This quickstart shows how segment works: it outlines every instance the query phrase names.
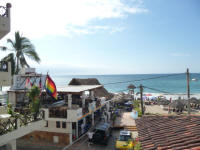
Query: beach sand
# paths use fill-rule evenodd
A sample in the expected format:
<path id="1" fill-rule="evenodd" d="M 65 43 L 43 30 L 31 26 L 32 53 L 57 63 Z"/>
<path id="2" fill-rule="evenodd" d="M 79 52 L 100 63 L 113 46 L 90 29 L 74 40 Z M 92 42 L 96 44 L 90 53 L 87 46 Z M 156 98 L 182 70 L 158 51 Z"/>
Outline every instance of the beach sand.
<path id="1" fill-rule="evenodd" d="M 153 96 L 146 96 L 146 98 L 150 97 L 148 98 L 154 97 L 163 96 L 168 100 L 170 100 L 171 97 L 172 100 L 176 100 L 180 98 L 182 99 L 186 99 L 187 101 L 187 94 L 185 93 L 176 93 L 172 94 L 160 93 L 143 93 L 146 94 L 150 94 Z M 196 93 L 197 94 L 190 94 L 190 98 L 194 97 L 198 99 L 200 99 L 200 94 Z M 138 95 L 134 97 L 139 98 L 140 98 L 140 95 Z"/>

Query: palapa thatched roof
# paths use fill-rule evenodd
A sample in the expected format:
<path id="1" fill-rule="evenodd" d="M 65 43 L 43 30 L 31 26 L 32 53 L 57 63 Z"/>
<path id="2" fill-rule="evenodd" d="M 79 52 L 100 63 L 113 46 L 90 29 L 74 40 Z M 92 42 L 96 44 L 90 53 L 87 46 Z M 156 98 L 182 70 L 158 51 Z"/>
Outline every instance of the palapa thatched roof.
<path id="1" fill-rule="evenodd" d="M 81 78 L 74 78 L 70 81 L 69 85 L 101 85 L 99 81 L 95 78 L 79 79 Z"/>
<path id="2" fill-rule="evenodd" d="M 81 78 L 74 78 L 70 81 L 69 85 L 101 85 L 99 81 L 95 78 L 79 79 Z M 107 91 L 104 87 L 102 87 L 100 88 L 94 89 L 94 95 L 97 97 L 107 97 L 105 98 L 110 99 L 114 96 L 112 94 Z"/>
<path id="3" fill-rule="evenodd" d="M 184 100 L 175 100 L 170 104 L 169 105 L 170 107 L 180 109 L 184 109 L 185 104 L 186 106 L 186 101 Z"/>
<path id="4" fill-rule="evenodd" d="M 198 98 L 193 97 L 191 98 L 190 99 L 190 103 L 199 104 L 200 104 L 200 100 L 196 99 Z"/>
<path id="5" fill-rule="evenodd" d="M 136 88 L 135 85 L 131 84 L 126 88 L 131 89 L 135 89 Z"/>
<path id="6" fill-rule="evenodd" d="M 166 99 L 162 99 L 158 101 L 157 104 L 160 105 L 169 105 L 170 101 Z"/>

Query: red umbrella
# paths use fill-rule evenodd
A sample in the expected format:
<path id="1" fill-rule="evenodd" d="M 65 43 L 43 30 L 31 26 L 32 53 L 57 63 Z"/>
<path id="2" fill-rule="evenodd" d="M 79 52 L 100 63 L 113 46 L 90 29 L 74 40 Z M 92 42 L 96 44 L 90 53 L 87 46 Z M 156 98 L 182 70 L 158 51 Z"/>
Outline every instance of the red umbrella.
<path id="1" fill-rule="evenodd" d="M 148 93 L 149 94 L 145 94 L 145 96 L 152 96 L 152 94 Z"/>

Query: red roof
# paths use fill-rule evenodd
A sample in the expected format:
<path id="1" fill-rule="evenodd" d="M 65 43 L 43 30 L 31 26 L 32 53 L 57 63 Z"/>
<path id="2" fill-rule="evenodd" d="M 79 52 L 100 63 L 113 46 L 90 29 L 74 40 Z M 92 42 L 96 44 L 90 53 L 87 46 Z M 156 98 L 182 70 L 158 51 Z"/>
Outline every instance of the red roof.
<path id="1" fill-rule="evenodd" d="M 141 118 L 136 120 L 136 124 L 138 131 L 139 135 L 139 139 L 141 143 L 142 147 L 143 150 L 154 150 L 156 149 L 161 150 L 165 150 L 169 149 L 174 150 L 183 150 L 185 149 L 200 150 L 200 116 L 145 116 Z"/>

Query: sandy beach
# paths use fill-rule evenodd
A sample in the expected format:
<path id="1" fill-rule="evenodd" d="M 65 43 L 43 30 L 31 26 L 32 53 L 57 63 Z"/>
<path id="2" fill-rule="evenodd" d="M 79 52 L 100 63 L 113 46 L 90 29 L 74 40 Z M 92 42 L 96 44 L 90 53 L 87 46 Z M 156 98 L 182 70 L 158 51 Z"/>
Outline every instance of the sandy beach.
<path id="1" fill-rule="evenodd" d="M 180 98 L 183 99 L 187 99 L 187 94 L 185 93 L 176 93 L 172 94 L 160 93 L 144 93 L 144 96 L 146 94 L 150 94 L 153 96 L 146 96 L 146 98 L 156 97 L 160 96 L 164 96 L 167 100 L 170 100 L 171 97 L 172 100 L 176 100 Z M 190 94 L 190 98 L 194 97 L 198 99 L 200 99 L 200 94 L 196 93 L 197 94 Z M 140 95 L 138 95 L 134 97 L 139 98 L 140 98 Z"/>

